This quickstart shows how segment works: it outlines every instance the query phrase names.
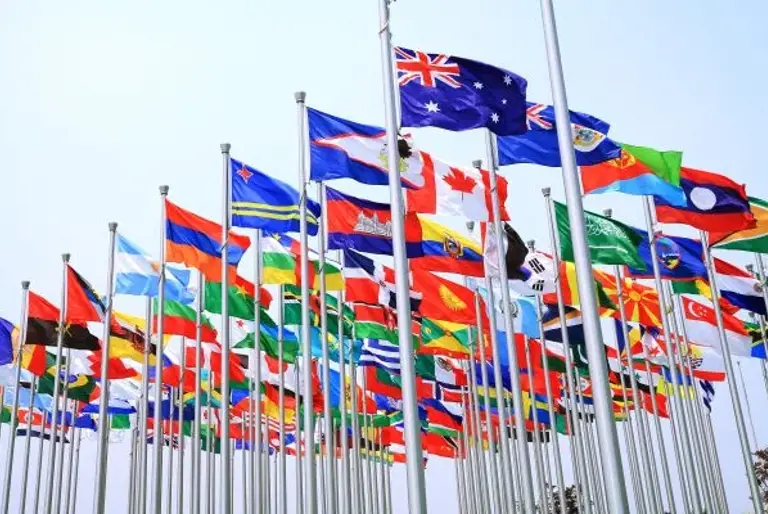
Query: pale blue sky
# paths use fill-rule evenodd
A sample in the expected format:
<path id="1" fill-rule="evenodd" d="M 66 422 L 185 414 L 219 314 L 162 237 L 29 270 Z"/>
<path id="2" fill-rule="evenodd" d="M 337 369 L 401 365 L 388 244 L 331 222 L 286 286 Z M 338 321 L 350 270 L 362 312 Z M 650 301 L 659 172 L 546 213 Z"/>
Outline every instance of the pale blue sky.
<path id="1" fill-rule="evenodd" d="M 4 243 L 0 258 L 0 316 L 18 319 L 20 279 L 30 279 L 35 290 L 56 301 L 59 296 L 60 252 L 71 251 L 74 265 L 101 290 L 106 282 L 107 221 L 117 220 L 123 233 L 154 253 L 159 246 L 157 185 L 171 184 L 171 199 L 208 217 L 220 216 L 220 142 L 231 141 L 234 156 L 288 182 L 296 182 L 296 121 L 293 91 L 306 89 L 308 105 L 364 123 L 383 123 L 377 1 L 343 0 L 323 2 L 193 1 L 69 2 L 24 0 L 0 5 L 0 169 L 3 197 L 0 207 Z M 723 173 L 748 184 L 751 195 L 768 198 L 768 185 L 762 177 L 764 139 L 758 125 L 768 114 L 763 65 L 768 36 L 761 24 L 768 15 L 768 4 L 754 0 L 731 3 L 693 0 L 628 2 L 594 0 L 587 2 L 555 2 L 570 106 L 610 121 L 613 136 L 627 142 L 685 151 L 685 164 Z M 399 0 L 393 7 L 392 27 L 395 44 L 474 58 L 513 70 L 529 80 L 529 100 L 549 103 L 550 97 L 538 1 Z M 556 198 L 563 198 L 558 170 L 523 166 L 503 170 L 510 183 L 509 207 L 513 222 L 525 238 L 547 239 L 539 188 L 552 185 Z M 748 509 L 748 496 L 725 387 L 719 387 L 715 411 L 716 427 L 733 513 Z M 485 156 L 481 133 L 452 134 L 435 130 L 415 131 L 420 146 L 456 163 Z M 454 513 L 452 467 L 435 463 L 427 470 L 431 510 Z M 641 225 L 640 201 L 612 195 L 585 200 L 591 210 L 613 207 L 618 218 Z M 768 405 L 757 363 L 746 362 L 753 412 L 762 413 Z M 759 441 L 764 444 L 768 420 L 756 419 Z M 384 189 L 367 188 L 370 197 L 387 198 Z M 120 497 L 117 484 L 110 486 L 112 502 Z M 397 473 L 395 485 L 403 492 L 402 474 Z M 737 254 L 732 258 L 743 263 L 747 257 Z M 406 512 L 402 498 L 397 512 Z"/>

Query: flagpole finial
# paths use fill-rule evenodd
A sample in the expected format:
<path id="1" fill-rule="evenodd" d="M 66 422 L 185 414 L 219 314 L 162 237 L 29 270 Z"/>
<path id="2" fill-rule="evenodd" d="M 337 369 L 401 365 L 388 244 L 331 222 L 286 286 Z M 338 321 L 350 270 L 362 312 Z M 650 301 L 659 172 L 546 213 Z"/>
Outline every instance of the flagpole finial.
<path id="1" fill-rule="evenodd" d="M 116 222 L 109 222 L 108 224 L 108 228 L 110 232 L 115 232 L 117 229 L 118 223 Z"/>
<path id="2" fill-rule="evenodd" d="M 161 196 L 166 196 L 168 195 L 169 187 L 168 185 L 163 185 L 159 186 L 159 189 Z"/>
<path id="3" fill-rule="evenodd" d="M 229 143 L 221 143 L 220 145 L 221 153 L 223 154 L 227 154 L 230 152 L 231 148 L 231 144 Z"/>
<path id="4" fill-rule="evenodd" d="M 603 210 L 603 215 L 608 218 L 611 218 L 612 216 L 612 209 L 608 208 Z"/>
<path id="5" fill-rule="evenodd" d="M 298 103 L 304 103 L 306 98 L 306 92 L 303 91 L 299 91 L 294 93 L 295 101 Z"/>
<path id="6" fill-rule="evenodd" d="M 535 250 L 535 240 L 531 239 L 526 242 L 526 244 L 531 252 Z"/>
<path id="7" fill-rule="evenodd" d="M 745 268 L 751 275 L 754 275 L 754 265 L 750 264 L 746 264 Z"/>
<path id="8" fill-rule="evenodd" d="M 482 160 L 478 159 L 472 161 L 472 164 L 474 168 L 478 168 L 478 169 L 482 167 Z"/>
<path id="9" fill-rule="evenodd" d="M 28 280 L 22 280 L 21 283 L 22 289 L 27 290 L 29 289 L 30 285 L 30 281 Z"/>
<path id="10" fill-rule="evenodd" d="M 62 260 L 64 263 L 68 263 L 70 259 L 71 255 L 70 253 L 63 253 L 62 256 Z"/>
<path id="11" fill-rule="evenodd" d="M 475 222 L 470 220 L 466 222 L 466 226 L 469 233 L 471 234 L 475 226 Z"/>
<path id="12" fill-rule="evenodd" d="M 544 187 L 546 188 L 542 188 L 542 193 L 544 197 L 548 198 L 551 194 L 551 188 L 549 187 Z"/>

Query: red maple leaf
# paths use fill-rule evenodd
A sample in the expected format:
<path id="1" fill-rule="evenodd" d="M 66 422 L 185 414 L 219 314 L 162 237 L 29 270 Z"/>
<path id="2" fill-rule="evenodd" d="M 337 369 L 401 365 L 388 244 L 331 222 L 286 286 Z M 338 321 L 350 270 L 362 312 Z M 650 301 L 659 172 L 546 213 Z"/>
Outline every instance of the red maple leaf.
<path id="1" fill-rule="evenodd" d="M 452 190 L 459 192 L 461 194 L 468 193 L 472 193 L 477 183 L 475 179 L 468 176 L 458 168 L 451 167 L 449 174 L 443 177 L 443 180 L 450 186 Z"/>

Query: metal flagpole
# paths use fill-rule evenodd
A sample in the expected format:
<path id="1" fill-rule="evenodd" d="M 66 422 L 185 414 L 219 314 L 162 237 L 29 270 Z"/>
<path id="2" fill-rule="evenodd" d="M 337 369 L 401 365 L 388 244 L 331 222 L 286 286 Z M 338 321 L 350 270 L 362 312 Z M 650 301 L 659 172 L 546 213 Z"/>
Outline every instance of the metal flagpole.
<path id="1" fill-rule="evenodd" d="M 205 279 L 202 273 L 198 269 L 197 276 L 196 321 L 195 346 L 195 401 L 194 405 L 195 413 L 192 443 L 192 460 L 191 487 L 192 491 L 191 512 L 195 514 L 200 514 L 202 463 L 202 448 L 201 441 L 202 419 L 202 340 L 203 312 L 205 289 Z"/>
<path id="2" fill-rule="evenodd" d="M 512 306 L 509 290 L 508 271 L 506 267 L 502 234 L 501 209 L 497 186 L 497 168 L 495 144 L 495 139 L 491 133 L 486 130 L 486 143 L 487 153 L 492 159 L 488 164 L 490 181 L 493 216 L 494 237 L 498 251 L 499 280 L 502 297 L 503 316 L 509 354 L 509 363 L 512 391 L 513 410 L 515 414 L 515 429 L 517 437 L 517 448 L 516 457 L 519 461 L 519 471 L 521 475 L 521 489 L 524 512 L 531 513 L 535 511 L 535 504 L 531 471 L 529 465 L 530 461 L 525 433 L 525 421 L 522 415 L 523 407 L 519 359 L 514 341 L 514 328 Z M 475 168 L 480 168 L 482 162 L 478 160 L 472 162 Z"/>
<path id="3" fill-rule="evenodd" d="M 230 169 L 230 153 L 231 145 L 223 142 L 220 146 L 223 161 L 222 174 L 222 192 L 223 196 L 222 215 L 221 255 L 222 267 L 221 350 L 221 412 L 222 420 L 221 453 L 222 464 L 221 477 L 221 514 L 232 514 L 232 499 L 231 495 L 232 485 L 230 442 L 230 372 L 229 368 L 230 354 L 229 291 L 229 252 L 228 247 L 229 229 L 231 224 L 230 205 L 231 198 Z"/>
<path id="4" fill-rule="evenodd" d="M 152 332 L 152 298 L 148 296 L 146 299 L 144 342 L 142 350 L 142 370 L 140 404 L 138 410 L 137 421 L 139 426 L 140 452 L 139 474 L 137 490 L 138 490 L 138 499 L 137 510 L 139 514 L 146 514 L 148 462 L 147 423 L 148 417 L 149 375 L 150 365 L 149 356 Z"/>
<path id="5" fill-rule="evenodd" d="M 278 388 L 278 428 L 279 438 L 278 447 L 279 455 L 277 456 L 278 462 L 277 478 L 278 484 L 278 514 L 287 514 L 286 470 L 285 439 L 286 434 L 285 425 L 285 398 L 284 373 L 284 285 L 278 285 L 278 338 L 278 370 L 279 375 Z"/>
<path id="6" fill-rule="evenodd" d="M 365 441 L 364 461 L 363 468 L 363 478 L 362 482 L 364 491 L 363 495 L 365 499 L 365 508 L 367 513 L 373 514 L 373 502 L 372 497 L 373 491 L 371 485 L 372 483 L 371 478 L 369 461 L 370 457 L 369 422 L 367 407 L 367 386 L 366 375 L 364 372 L 362 376 L 363 402 L 362 407 L 363 429 L 363 437 L 360 438 Z"/>
<path id="7" fill-rule="evenodd" d="M 64 335 L 67 330 L 66 322 L 67 318 L 67 285 L 68 270 L 70 254 L 64 253 L 62 256 L 63 270 L 62 279 L 62 289 L 60 315 L 57 333 L 57 344 L 55 364 L 55 372 L 52 409 L 52 417 L 50 435 L 49 448 L 44 507 L 44 513 L 51 514 L 54 489 L 54 473 L 55 469 L 57 420 L 59 411 L 59 395 L 62 387 L 61 378 L 62 356 Z"/>
<path id="8" fill-rule="evenodd" d="M 628 457 L 635 504 L 638 512 L 647 512 L 651 508 L 651 504 L 647 499 L 640 474 L 639 467 L 639 460 L 633 439 L 634 439 L 633 425 L 630 416 L 630 412 L 626 387 L 623 376 L 623 367 L 621 364 L 621 356 L 620 353 L 618 361 L 620 369 L 620 383 L 622 395 L 622 410 L 625 417 L 622 423 L 626 449 Z M 617 330 L 616 336 L 617 342 L 619 335 Z M 623 303 L 619 295 L 619 300 L 622 304 L 623 309 Z"/>
<path id="9" fill-rule="evenodd" d="M 699 407 L 702 417 L 702 426 L 703 430 L 706 435 L 706 441 L 708 450 L 711 455 L 716 468 L 717 486 L 720 505 L 723 512 L 727 511 L 728 504 L 720 461 L 711 421 L 710 411 L 704 412 L 704 406 L 700 401 Z"/>
<path id="10" fill-rule="evenodd" d="M 241 486 L 243 503 L 242 501 L 241 512 L 247 512 L 248 504 L 248 484 L 247 467 L 248 457 L 246 445 L 246 440 L 249 444 L 247 445 L 250 446 L 252 442 L 246 436 L 247 427 L 245 417 L 241 417 L 241 446 L 240 450 L 241 454 Z"/>
<path id="11" fill-rule="evenodd" d="M 396 285 L 397 315 L 402 387 L 403 392 L 404 434 L 407 460 L 408 500 L 410 514 L 425 514 L 427 510 L 424 470 L 422 464 L 422 455 L 420 425 L 418 415 L 411 322 L 408 260 L 405 247 L 404 222 L 404 205 L 400 180 L 398 142 L 398 121 L 395 101 L 396 97 L 391 42 L 389 0 L 379 0 L 380 42 L 384 88 L 384 99 L 387 136 L 386 142 L 387 150 L 395 279 Z"/>
<path id="12" fill-rule="evenodd" d="M 676 411 L 674 403 L 668 404 L 670 428 L 673 442 L 674 452 L 678 472 L 680 475 L 680 480 L 683 500 L 684 512 L 691 512 L 691 488 L 689 484 L 689 477 L 686 476 L 686 472 L 682 459 L 677 423 L 674 422 L 676 416 L 680 415 Z M 674 394 L 674 388 L 673 390 L 668 383 L 664 387 L 664 395 L 668 398 Z"/>
<path id="13" fill-rule="evenodd" d="M 178 485 L 176 489 L 177 513 L 183 514 L 184 510 L 184 480 L 185 476 L 184 471 L 184 435 L 183 426 L 185 421 L 184 412 L 185 405 L 184 402 L 183 377 L 185 373 L 186 357 L 186 340 L 184 340 L 185 344 L 184 349 L 184 356 L 181 362 L 181 373 L 182 379 L 178 391 L 178 406 L 179 410 L 178 419 L 178 439 L 177 462 L 177 475 Z"/>
<path id="14" fill-rule="evenodd" d="M 337 295 L 337 304 L 338 318 L 337 335 L 339 342 L 339 362 L 341 390 L 339 397 L 339 409 L 341 413 L 340 428 L 341 466 L 341 483 L 339 491 L 340 514 L 351 514 L 350 468 L 349 461 L 349 451 L 347 389 L 346 365 L 347 360 L 344 331 L 344 300 L 343 291 L 339 291 Z M 339 252 L 339 261 L 342 262 L 341 250 Z M 352 353 L 351 342 L 350 343 L 350 354 Z"/>
<path id="15" fill-rule="evenodd" d="M 737 361 L 738 370 L 740 378 L 741 386 L 742 391 L 743 389 L 744 399 L 747 410 L 747 416 L 750 426 L 754 443 L 754 448 L 759 448 L 758 438 L 757 437 L 751 412 L 751 408 L 748 396 L 748 392 L 745 384 L 742 370 L 741 363 Z M 749 445 L 749 439 L 748 442 Z"/>
<path id="16" fill-rule="evenodd" d="M 350 512 L 363 512 L 362 502 L 360 497 L 361 489 L 361 483 L 359 479 L 360 473 L 360 432 L 358 412 L 357 377 L 357 370 L 354 359 L 350 358 L 350 379 L 351 401 L 352 416 L 351 420 L 352 426 L 352 462 L 354 468 L 351 472 L 351 480 L 354 485 L 351 489 L 352 497 L 352 503 L 350 508 Z"/>
<path id="17" fill-rule="evenodd" d="M 554 399 L 549 378 L 550 376 L 549 367 L 544 340 L 544 330 L 542 317 L 541 300 L 537 295 L 536 300 L 537 317 L 542 347 L 542 356 L 545 378 L 545 385 L 550 423 L 550 430 L 553 440 L 556 476 L 560 505 L 564 507 L 566 505 L 565 492 L 565 482 L 563 472 L 563 465 L 561 460 L 559 438 L 556 426 L 556 420 L 553 405 Z M 533 241 L 529 246 L 533 251 Z"/>
<path id="18" fill-rule="evenodd" d="M 154 514 L 161 514 L 162 508 L 163 443 L 162 408 L 162 393 L 163 387 L 162 382 L 164 324 L 166 269 L 166 201 L 169 189 L 168 185 L 161 185 L 159 189 L 161 200 L 161 234 L 160 257 L 157 317 L 157 335 L 155 361 L 155 387 L 153 449 L 154 456 L 153 465 L 153 499 L 152 508 Z M 148 325 L 148 333 L 151 333 L 151 325 Z"/>
<path id="19" fill-rule="evenodd" d="M 295 97 L 297 106 L 298 136 L 298 169 L 300 193 L 299 205 L 300 209 L 300 245 L 301 249 L 300 264 L 301 290 L 301 340 L 303 348 L 304 365 L 303 369 L 304 389 L 303 393 L 305 441 L 312 446 L 314 439 L 312 383 L 312 369 L 309 309 L 309 256 L 307 214 L 306 144 L 306 92 L 296 92 Z M 316 514 L 316 475 L 314 455 L 314 451 L 307 451 L 304 457 L 304 485 L 305 489 L 304 510 L 306 514 Z"/>
<path id="20" fill-rule="evenodd" d="M 494 436 L 490 397 L 489 392 L 490 383 L 488 375 L 484 333 L 484 328 L 482 323 L 480 298 L 479 294 L 476 290 L 474 295 L 475 299 L 476 322 L 478 333 L 476 342 L 480 355 L 480 359 L 481 369 L 480 373 L 483 386 L 483 398 L 485 409 L 486 426 L 488 435 L 489 451 L 484 453 L 486 457 L 486 461 L 490 464 L 490 477 L 491 481 L 490 486 L 490 500 L 492 501 L 493 511 L 500 514 L 503 510 L 500 490 L 503 485 L 499 483 L 500 479 L 495 458 L 493 454 Z"/>
<path id="21" fill-rule="evenodd" d="M 4 473 L 3 496 L 3 514 L 7 514 L 9 509 L 11 480 L 16 439 L 15 430 L 18 424 L 19 391 L 22 363 L 22 355 L 26 342 L 28 313 L 29 281 L 22 281 L 21 285 L 22 289 L 21 311 L 19 327 L 18 349 L 14 382 L 14 390 L 11 411 L 11 418 L 9 424 L 10 428 L 6 453 L 6 460 Z M 30 417 L 34 408 L 30 404 L 29 411 Z M 23 474 L 26 475 L 26 468 Z M 3 400 L 5 395 L 3 390 Z"/>
<path id="22" fill-rule="evenodd" d="M 606 511 L 606 503 L 607 501 L 604 488 L 603 471 L 599 464 L 599 457 L 596 455 L 601 451 L 595 437 L 595 422 L 587 422 L 585 430 L 587 441 L 588 458 L 593 470 L 593 483 L 595 490 L 595 498 L 597 510 L 602 512 Z"/>
<path id="23" fill-rule="evenodd" d="M 172 514 L 173 480 L 174 469 L 173 462 L 173 441 L 174 437 L 173 424 L 173 418 L 175 398 L 174 396 L 177 391 L 175 387 L 170 387 L 168 396 L 169 404 L 168 435 L 168 448 L 167 471 L 165 492 L 166 508 L 165 510 L 166 514 Z M 182 337 L 182 351 L 184 351 L 185 345 L 184 339 Z M 166 440 L 163 440 L 163 446 Z M 185 357 L 184 355 L 182 362 Z"/>
<path id="24" fill-rule="evenodd" d="M 138 483 L 138 475 L 137 470 L 139 463 L 139 458 L 137 448 L 137 431 L 131 427 L 131 438 L 129 454 L 129 476 L 128 499 L 128 514 L 134 514 L 136 510 L 137 493 Z M 68 488 L 65 497 L 65 512 L 69 511 L 68 506 L 70 499 L 70 492 L 72 473 L 71 467 L 73 455 L 70 453 L 69 459 L 70 467 L 68 478 Z M 71 452 L 74 448 L 74 441 L 71 441 Z"/>
<path id="25" fill-rule="evenodd" d="M 67 460 L 68 464 L 67 483 L 64 498 L 64 512 L 69 512 L 70 500 L 70 496 L 72 487 L 74 456 L 75 438 L 80 429 L 78 428 L 73 428 L 69 448 Z M 132 507 L 134 502 L 133 489 L 135 482 L 134 476 L 135 466 L 134 450 L 135 434 L 132 430 L 131 452 L 130 461 L 131 487 L 129 490 L 129 506 Z M 73 402 L 72 407 L 72 418 L 75 419 L 76 408 L 77 402 Z"/>
<path id="26" fill-rule="evenodd" d="M 57 462 L 54 489 L 54 505 L 61 505 L 61 500 L 64 469 L 64 456 L 66 445 L 66 441 L 65 437 L 68 426 L 71 426 L 71 421 L 67 422 L 68 399 L 69 385 L 69 374 L 71 367 L 70 361 L 71 355 L 70 349 L 67 349 L 67 357 L 66 355 L 67 364 L 66 368 L 67 372 L 67 383 L 64 390 L 63 409 L 60 414 L 62 419 L 60 425 L 60 440 L 61 444 L 58 448 Z"/>
<path id="27" fill-rule="evenodd" d="M 253 479 L 254 494 L 252 496 L 253 514 L 262 514 L 262 456 L 263 449 L 261 444 L 262 430 L 261 380 L 261 350 L 260 345 L 261 323 L 261 310 L 262 262 L 262 235 L 261 230 L 255 230 L 255 273 L 254 318 L 255 342 L 252 356 L 255 360 L 254 366 L 255 396 L 254 439 L 256 446 L 256 452 Z"/>
<path id="28" fill-rule="evenodd" d="M 99 402 L 99 411 L 96 468 L 96 483 L 93 510 L 95 514 L 103 514 L 105 505 L 106 493 L 106 481 L 108 457 L 109 419 L 108 413 L 109 395 L 109 378 L 108 374 L 112 310 L 114 293 L 113 288 L 115 253 L 115 238 L 117 227 L 117 222 L 110 222 L 108 226 L 109 232 L 108 268 L 107 285 L 102 346 L 101 379 L 101 388 Z"/>
<path id="29" fill-rule="evenodd" d="M 481 512 L 486 513 L 491 513 L 491 508 L 490 502 L 491 496 L 488 490 L 489 483 L 487 474 L 488 464 L 483 442 L 482 422 L 479 412 L 479 400 L 477 392 L 476 361 L 474 352 L 469 363 L 470 391 L 468 402 L 468 407 L 471 413 L 471 419 L 473 424 L 474 448 L 475 469 L 477 481 L 477 489 Z"/>
<path id="30" fill-rule="evenodd" d="M 630 346 L 627 352 L 627 365 L 630 377 L 630 388 L 638 422 L 638 437 L 640 448 L 640 463 L 644 472 L 640 474 L 641 482 L 643 473 L 650 486 L 642 490 L 649 495 L 647 501 L 649 510 L 655 510 L 650 508 L 652 500 L 656 510 L 663 511 L 663 504 L 659 493 L 660 485 L 654 468 L 656 464 L 651 461 L 653 453 L 649 446 L 646 437 L 648 429 L 645 425 L 646 420 L 638 409 L 641 409 L 641 401 L 635 373 L 634 363 L 626 316 L 626 310 L 623 299 L 624 295 L 623 286 L 624 282 L 621 267 L 617 265 L 613 267 L 616 280 L 617 295 L 620 299 L 619 308 L 625 344 Z M 619 361 L 621 365 L 621 355 Z"/>
<path id="31" fill-rule="evenodd" d="M 31 435 L 33 424 L 33 419 L 36 391 L 36 376 L 32 375 L 30 390 L 30 406 L 28 411 L 27 428 L 27 432 L 25 436 L 24 455 L 24 464 L 23 468 L 25 471 L 22 475 L 22 482 L 20 490 L 21 494 L 19 514 L 24 514 L 25 510 L 27 495 L 27 483 L 30 473 L 29 467 L 31 444 Z M 41 435 L 44 427 L 45 412 L 41 412 L 42 423 L 41 424 Z M 19 341 L 25 340 L 20 337 Z M 25 322 L 22 326 L 26 326 Z"/>
<path id="32" fill-rule="evenodd" d="M 335 449 L 333 433 L 334 428 L 330 400 L 330 357 L 328 339 L 326 288 L 325 278 L 326 228 L 327 217 L 326 212 L 326 204 L 325 185 L 320 181 L 317 186 L 322 215 L 318 221 L 319 229 L 318 237 L 319 271 L 319 278 L 321 347 L 323 367 L 322 379 L 324 384 L 323 391 L 324 409 L 323 407 L 325 447 L 328 451 L 325 460 L 325 471 L 328 489 L 323 491 L 336 492 L 335 453 L 331 454 L 331 449 Z M 335 494 L 327 494 L 327 508 L 330 513 L 335 513 L 338 508 Z M 339 341 L 343 344 L 343 340 Z"/>
<path id="33" fill-rule="evenodd" d="M 213 494 L 214 486 L 212 478 L 213 474 L 212 463 L 213 465 L 213 453 L 215 446 L 215 429 L 212 425 L 212 397 L 213 371 L 210 371 L 208 379 L 208 385 L 206 401 L 206 411 L 207 415 L 206 432 L 206 500 L 205 510 L 206 514 L 216 513 L 213 507 Z"/>
<path id="34" fill-rule="evenodd" d="M 593 505 L 588 500 L 589 495 L 593 489 L 593 478 L 591 474 L 591 468 L 588 463 L 584 438 L 585 438 L 583 419 L 581 415 L 581 408 L 583 404 L 578 400 L 580 396 L 580 381 L 574 375 L 574 368 L 568 331 L 563 292 L 560 277 L 559 241 L 554 225 L 552 208 L 551 189 L 547 187 L 541 190 L 544 197 L 553 262 L 556 276 L 555 285 L 558 304 L 558 310 L 566 372 L 566 381 L 569 391 L 569 401 L 576 411 L 571 413 L 571 426 L 573 433 L 573 440 L 577 455 L 576 464 L 581 464 L 582 470 L 579 474 L 584 478 L 585 492 L 579 491 L 579 499 L 587 497 L 583 504 L 584 509 L 587 514 L 591 514 Z"/>
<path id="35" fill-rule="evenodd" d="M 730 395 L 745 468 L 749 484 L 753 506 L 756 514 L 765 513 L 761 495 L 757 483 L 753 466 L 743 414 L 737 389 L 730 350 L 730 345 L 724 328 L 722 312 L 719 302 L 719 289 L 714 274 L 711 254 L 706 232 L 701 232 L 701 236 L 707 268 L 709 281 L 712 292 L 712 300 L 716 317 L 723 359 L 725 366 L 728 386 Z"/>
<path id="36" fill-rule="evenodd" d="M 466 496 L 464 487 L 464 483 L 461 477 L 460 466 L 460 460 L 458 451 L 454 453 L 454 468 L 457 497 L 457 503 L 459 507 L 459 514 L 467 514 L 466 500 Z M 386 503 L 385 505 L 385 513 L 387 512 Z"/>
<path id="37" fill-rule="evenodd" d="M 77 510 L 77 495 L 79 488 L 78 486 L 77 488 L 79 471 L 80 453 L 82 434 L 82 430 L 78 429 L 76 430 L 75 449 L 75 457 L 73 482 L 75 485 L 72 490 L 71 510 L 66 512 L 68 514 L 74 514 Z"/>
<path id="38" fill-rule="evenodd" d="M 302 439 L 302 433 L 301 422 L 297 404 L 297 408 L 295 420 L 295 427 L 296 455 L 295 470 L 296 474 L 295 478 L 296 490 L 296 503 L 295 512 L 298 514 L 304 514 L 304 490 L 302 481 L 303 473 L 302 464 L 303 460 Z M 295 394 L 299 394 L 299 382 L 298 378 L 300 374 L 299 360 L 297 356 L 295 363 L 296 389 Z"/>
<path id="39" fill-rule="evenodd" d="M 667 506 L 672 514 L 677 513 L 672 486 L 672 481 L 667 456 L 666 444 L 663 435 L 656 396 L 652 372 L 650 368 L 650 359 L 647 348 L 643 343 L 643 357 L 646 362 L 646 379 L 651 390 L 649 394 L 651 401 L 651 405 L 657 442 L 664 478 L 665 491 L 667 499 Z"/>
<path id="40" fill-rule="evenodd" d="M 593 397 L 599 444 L 608 502 L 608 511 L 614 514 L 629 512 L 629 508 L 616 428 L 613 421 L 612 400 L 609 389 L 608 372 L 605 360 L 595 289 L 591 287 L 580 287 L 579 293 L 590 372 L 593 388 Z M 592 284 L 593 276 L 587 243 L 583 204 L 580 191 L 579 176 L 574 150 L 573 139 L 552 0 L 541 0 L 542 18 L 545 36 L 551 87 L 557 126 L 557 132 L 574 254 L 577 278 L 579 284 Z"/>
<path id="41" fill-rule="evenodd" d="M 466 459 L 466 468 L 468 487 L 468 498 L 473 514 L 482 514 L 482 509 L 478 504 L 479 495 L 475 493 L 479 483 L 476 461 L 476 447 L 470 436 L 469 427 L 471 423 L 474 427 L 473 421 L 474 417 L 469 406 L 469 399 L 472 393 L 468 391 L 467 395 L 462 395 L 463 421 L 462 425 Z M 472 428 L 472 434 L 476 430 Z"/>
<path id="42" fill-rule="evenodd" d="M 39 437 L 38 446 L 37 462 L 36 469 L 37 469 L 34 493 L 34 500 L 32 512 L 37 513 L 39 512 L 38 508 L 41 498 L 41 484 L 43 469 L 43 456 L 44 450 L 43 446 L 45 431 L 46 412 L 41 411 L 41 419 L 38 437 Z M 19 514 L 23 514 L 22 510 Z"/>
<path id="43" fill-rule="evenodd" d="M 541 435 L 537 409 L 535 399 L 535 393 L 530 390 L 533 382 L 531 377 L 532 363 L 530 352 L 530 341 L 528 336 L 524 336 L 524 341 L 525 361 L 529 376 L 529 396 L 531 400 L 531 409 L 533 425 L 533 440 L 532 445 L 540 498 L 540 509 L 544 511 L 549 511 L 547 506 L 549 494 L 547 487 L 541 451 Z M 521 411 L 518 417 L 525 417 L 525 412 Z"/>

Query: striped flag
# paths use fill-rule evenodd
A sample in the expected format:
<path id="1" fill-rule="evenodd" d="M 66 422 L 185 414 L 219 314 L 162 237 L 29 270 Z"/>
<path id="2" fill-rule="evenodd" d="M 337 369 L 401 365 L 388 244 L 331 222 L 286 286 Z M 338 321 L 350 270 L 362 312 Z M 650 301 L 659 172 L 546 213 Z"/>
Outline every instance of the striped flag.
<path id="1" fill-rule="evenodd" d="M 395 344 L 385 341 L 368 339 L 363 342 L 362 353 L 359 362 L 359 366 L 373 366 L 391 373 L 400 374 L 401 367 L 400 366 L 399 347 Z"/>

